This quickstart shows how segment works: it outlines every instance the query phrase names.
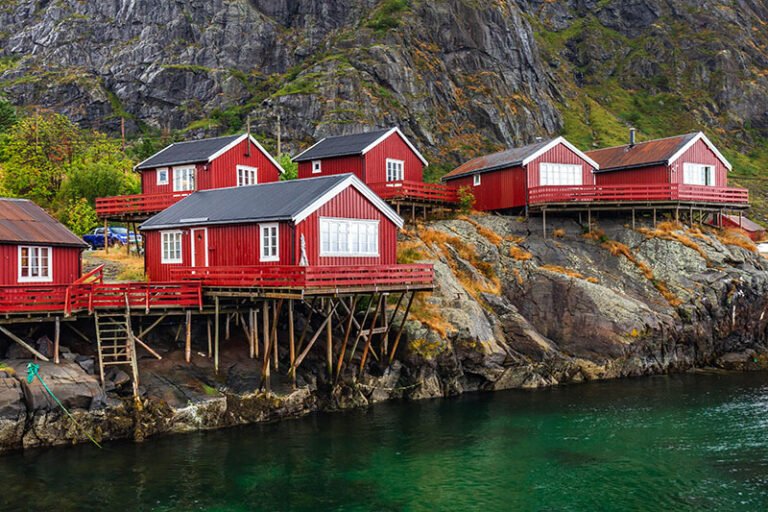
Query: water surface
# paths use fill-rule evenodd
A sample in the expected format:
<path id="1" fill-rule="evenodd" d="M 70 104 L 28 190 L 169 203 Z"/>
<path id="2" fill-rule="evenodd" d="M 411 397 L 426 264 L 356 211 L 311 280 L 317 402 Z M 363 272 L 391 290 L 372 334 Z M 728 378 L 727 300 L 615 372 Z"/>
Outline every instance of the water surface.
<path id="1" fill-rule="evenodd" d="M 294 421 L 156 439 L 141 444 L 111 443 L 102 450 L 85 445 L 0 456 L 0 510 L 230 511 L 261 510 L 323 511 L 596 510 L 768 510 L 768 373 L 745 374 L 659 377 L 573 386 L 539 391 L 515 391 L 465 396 L 457 399 L 392 403 L 343 414 L 320 414 Z"/>

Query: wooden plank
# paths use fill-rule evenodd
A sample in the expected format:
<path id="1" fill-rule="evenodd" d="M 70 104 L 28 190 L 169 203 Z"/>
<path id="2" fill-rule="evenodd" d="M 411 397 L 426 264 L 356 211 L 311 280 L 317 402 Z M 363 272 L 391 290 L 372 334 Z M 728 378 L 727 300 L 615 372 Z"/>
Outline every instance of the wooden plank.
<path id="1" fill-rule="evenodd" d="M 185 324 L 186 324 L 185 347 L 185 359 L 187 363 L 191 363 L 191 334 L 192 314 L 191 310 L 187 310 L 186 315 L 186 319 Z"/>
<path id="2" fill-rule="evenodd" d="M 36 357 L 44 361 L 49 362 L 48 358 L 39 352 L 24 341 L 2 325 L 0 325 L 0 331 L 17 343 L 26 349 L 30 352 Z"/>
<path id="3" fill-rule="evenodd" d="M 392 348 L 389 358 L 389 364 L 391 365 L 394 359 L 404 328 L 406 322 L 413 302 L 416 294 L 416 292 L 412 292 L 408 301 L 407 306 L 405 310 L 394 342 Z"/>
<path id="4" fill-rule="evenodd" d="M 60 341 L 61 329 L 60 318 L 56 316 L 55 321 L 54 344 L 54 360 L 55 364 L 60 364 Z"/>
<path id="5" fill-rule="evenodd" d="M 288 318 L 289 340 L 289 364 L 290 362 L 289 372 L 294 389 L 296 385 L 295 360 L 295 355 L 294 310 L 294 301 L 289 298 L 288 307 Z"/>

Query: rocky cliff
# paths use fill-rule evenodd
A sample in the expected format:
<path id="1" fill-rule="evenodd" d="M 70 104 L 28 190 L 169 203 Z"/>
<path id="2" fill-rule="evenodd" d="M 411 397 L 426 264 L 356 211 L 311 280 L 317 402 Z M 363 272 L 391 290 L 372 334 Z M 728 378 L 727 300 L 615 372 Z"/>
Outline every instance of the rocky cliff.
<path id="1" fill-rule="evenodd" d="M 665 224 L 634 229 L 615 220 L 603 220 L 588 233 L 578 219 L 556 219 L 549 238 L 542 238 L 539 221 L 484 215 L 423 224 L 403 234 L 400 257 L 403 261 L 430 261 L 436 266 L 436 291 L 415 301 L 404 342 L 392 367 L 384 368 L 373 361 L 364 377 L 349 375 L 336 387 L 325 380 L 323 351 L 312 351 L 298 373 L 299 388 L 294 391 L 278 373 L 271 393 L 258 392 L 259 364 L 247 357 L 245 341 L 235 337 L 222 345 L 222 375 L 215 377 L 210 359 L 196 352 L 191 365 L 185 362 L 183 350 L 174 343 L 174 326 L 151 343 L 164 354 L 162 362 L 150 357 L 141 360 L 142 409 L 133 407 L 127 375 L 111 369 L 105 397 L 93 373 L 93 357 L 74 354 L 72 340 L 65 340 L 64 365 L 42 364 L 41 374 L 66 405 L 74 410 L 82 429 L 63 416 L 38 383 L 25 381 L 25 354 L 13 345 L 0 368 L 0 450 L 88 441 L 85 431 L 100 439 L 135 438 L 295 417 L 315 411 L 362 407 L 382 400 L 436 398 L 474 391 L 541 387 L 594 380 L 719 368 L 731 370 L 768 369 L 768 264 L 740 234 Z M 205 334 L 201 331 L 196 346 L 205 346 Z M 79 353 L 94 350 L 80 343 Z"/>
<path id="2" fill-rule="evenodd" d="M 191 129 L 193 133 L 220 133 L 240 128 L 248 112 L 265 139 L 274 138 L 277 114 L 281 115 L 284 135 L 292 150 L 317 137 L 375 126 L 399 124 L 438 162 L 449 165 L 471 154 L 562 132 L 583 145 L 623 142 L 626 124 L 636 124 L 647 136 L 705 127 L 732 150 L 751 149 L 744 167 L 768 160 L 763 142 L 768 133 L 768 30 L 768 4 L 761 0 L 744 1 L 590 0 L 549 1 L 389 0 L 234 0 L 158 2 L 148 0 L 58 1 L 8 0 L 0 7 L 0 87 L 16 104 L 52 107 L 90 125 L 116 131 L 119 117 L 127 117 L 129 130 Z"/>

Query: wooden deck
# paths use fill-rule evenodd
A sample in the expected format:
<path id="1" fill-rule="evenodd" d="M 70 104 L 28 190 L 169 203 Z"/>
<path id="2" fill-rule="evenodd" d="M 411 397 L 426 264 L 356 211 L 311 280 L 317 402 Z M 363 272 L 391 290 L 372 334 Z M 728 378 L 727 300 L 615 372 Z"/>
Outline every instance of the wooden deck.
<path id="1" fill-rule="evenodd" d="M 115 196 L 96 199 L 96 212 L 99 218 L 112 220 L 133 221 L 146 220 L 151 216 L 171 206 L 193 192 L 191 191 L 151 194 L 143 194 Z"/>
<path id="2" fill-rule="evenodd" d="M 414 181 L 391 181 L 378 183 L 369 184 L 370 189 L 383 199 L 389 201 L 407 201 L 445 205 L 454 205 L 458 203 L 458 194 L 456 189 L 447 185 Z"/>

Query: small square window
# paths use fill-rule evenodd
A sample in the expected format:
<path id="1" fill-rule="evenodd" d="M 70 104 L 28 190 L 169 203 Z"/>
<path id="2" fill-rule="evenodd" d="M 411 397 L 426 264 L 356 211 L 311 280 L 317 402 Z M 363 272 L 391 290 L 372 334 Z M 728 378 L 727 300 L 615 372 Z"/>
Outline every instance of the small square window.
<path id="1" fill-rule="evenodd" d="M 312 173 L 315 174 L 321 173 L 321 161 L 319 160 L 314 160 L 316 161 L 312 161 Z"/>
<path id="2" fill-rule="evenodd" d="M 475 186 L 479 186 L 481 183 L 481 177 L 479 174 L 475 174 L 474 176 L 473 174 L 473 185 Z"/>
<path id="3" fill-rule="evenodd" d="M 168 168 L 158 168 L 156 172 L 157 172 L 157 185 L 166 185 L 169 183 L 168 174 Z"/>

